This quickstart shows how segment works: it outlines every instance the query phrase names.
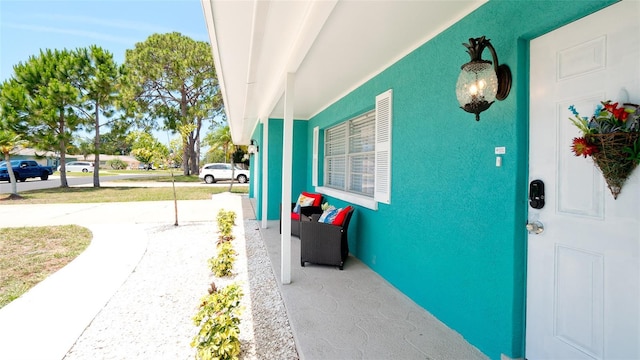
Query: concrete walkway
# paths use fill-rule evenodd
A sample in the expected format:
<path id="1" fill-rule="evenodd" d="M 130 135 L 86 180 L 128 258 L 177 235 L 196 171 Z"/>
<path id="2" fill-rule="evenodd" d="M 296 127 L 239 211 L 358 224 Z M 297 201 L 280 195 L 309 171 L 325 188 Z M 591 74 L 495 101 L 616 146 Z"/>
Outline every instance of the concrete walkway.
<path id="1" fill-rule="evenodd" d="M 350 255 L 341 271 L 336 267 L 316 265 L 307 263 L 305 267 L 300 266 L 300 240 L 292 236 L 291 263 L 291 284 L 280 286 L 300 358 L 309 360 L 340 359 L 451 359 L 463 360 L 488 359 L 479 350 L 399 291 L 357 259 Z M 269 221 L 267 229 L 259 229 L 267 248 L 276 277 L 280 280 L 280 238 L 278 221 Z"/>
<path id="2" fill-rule="evenodd" d="M 0 359 L 25 360 L 61 360 L 85 329 L 132 272 L 146 251 L 148 239 L 144 227 L 159 224 L 173 224 L 175 220 L 174 201 L 158 201 L 155 202 L 29 205 L 0 205 L 1 226 L 8 227 L 58 225 L 75 224 L 87 227 L 92 231 L 94 237 L 87 250 L 70 263 L 0 310 Z M 217 211 L 229 196 L 237 197 L 236 195 L 220 194 L 213 197 L 214 201 L 178 201 L 179 222 L 213 222 Z"/>

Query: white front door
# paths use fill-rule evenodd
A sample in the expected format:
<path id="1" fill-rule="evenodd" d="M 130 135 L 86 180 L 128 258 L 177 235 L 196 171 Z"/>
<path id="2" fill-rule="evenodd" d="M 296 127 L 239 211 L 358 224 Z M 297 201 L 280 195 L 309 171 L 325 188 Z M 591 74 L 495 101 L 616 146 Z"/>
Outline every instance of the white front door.
<path id="1" fill-rule="evenodd" d="M 640 1 L 629 0 L 618 3 L 536 39 L 531 42 L 530 97 L 530 155 L 529 180 L 543 180 L 545 191 L 545 206 L 539 210 L 529 206 L 529 224 L 539 222 L 545 229 L 540 233 L 531 232 L 528 238 L 526 358 L 530 360 L 547 359 L 640 359 L 640 267 L 639 262 L 640 234 L 640 169 L 636 169 L 615 201 L 591 158 L 575 157 L 571 150 L 572 138 L 581 136 L 579 130 L 567 119 L 572 115 L 568 107 L 573 104 L 581 115 L 590 117 L 599 103 L 607 100 L 640 104 Z"/>

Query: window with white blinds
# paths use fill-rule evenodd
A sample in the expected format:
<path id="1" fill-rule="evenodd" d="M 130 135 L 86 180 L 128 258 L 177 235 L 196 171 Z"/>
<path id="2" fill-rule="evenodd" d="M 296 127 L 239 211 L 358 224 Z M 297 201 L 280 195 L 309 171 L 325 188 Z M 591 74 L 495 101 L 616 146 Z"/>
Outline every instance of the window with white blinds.
<path id="1" fill-rule="evenodd" d="M 324 154 L 325 166 L 325 186 L 370 197 L 374 197 L 375 177 L 375 111 L 371 111 L 325 131 L 325 150 Z"/>
<path id="2" fill-rule="evenodd" d="M 378 209 L 378 203 L 391 204 L 391 167 L 392 117 L 393 113 L 392 104 L 392 90 L 390 89 L 376 96 L 375 101 L 375 110 L 370 111 L 336 126 L 323 130 L 324 140 L 320 141 L 320 127 L 315 127 L 313 133 L 313 164 L 312 181 L 317 192 L 374 210 Z M 320 158 L 324 160 L 324 169 L 322 181 L 318 179 L 317 164 Z M 324 153 L 320 156 L 319 146 L 324 146 Z M 317 186 L 318 182 L 322 182 L 322 186 Z"/>

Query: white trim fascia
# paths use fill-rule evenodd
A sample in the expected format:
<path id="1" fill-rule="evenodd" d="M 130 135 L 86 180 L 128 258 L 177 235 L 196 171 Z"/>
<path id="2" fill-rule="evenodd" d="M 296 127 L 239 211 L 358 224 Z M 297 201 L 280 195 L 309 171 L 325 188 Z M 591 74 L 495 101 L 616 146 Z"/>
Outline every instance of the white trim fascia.
<path id="1" fill-rule="evenodd" d="M 228 98 L 226 92 L 225 80 L 223 75 L 224 73 L 223 68 L 220 62 L 220 55 L 214 21 L 213 20 L 212 0 L 201 0 L 204 16 L 210 43 L 213 60 L 216 71 L 216 75 L 219 85 L 220 91 L 222 95 L 223 104 L 229 104 Z M 230 124 L 231 115 L 228 106 L 224 106 L 225 115 Z"/>
<path id="2" fill-rule="evenodd" d="M 319 159 L 319 133 L 320 131 L 319 126 L 313 127 L 312 144 L 312 186 L 317 187 L 318 185 L 318 181 L 319 175 L 318 177 Z"/>

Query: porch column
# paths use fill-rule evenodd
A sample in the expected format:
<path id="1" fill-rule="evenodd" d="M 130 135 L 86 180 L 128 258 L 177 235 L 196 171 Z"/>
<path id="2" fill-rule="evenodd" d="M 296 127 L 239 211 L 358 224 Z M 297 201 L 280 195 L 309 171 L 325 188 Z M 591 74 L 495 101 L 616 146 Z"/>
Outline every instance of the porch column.
<path id="1" fill-rule="evenodd" d="M 262 213 L 261 226 L 264 230 L 267 228 L 268 218 L 267 219 L 268 211 L 268 170 L 269 166 L 268 162 L 269 128 L 269 116 L 262 117 L 263 127 L 261 143 L 262 165 L 261 169 L 262 189 L 261 193 L 262 201 Z"/>
<path id="2" fill-rule="evenodd" d="M 295 73 L 287 73 L 286 78 L 284 106 L 283 148 L 282 175 L 282 182 L 281 217 L 282 221 L 281 242 L 281 280 L 282 284 L 290 284 L 291 280 L 291 220 L 289 204 L 291 203 L 292 181 L 292 156 L 294 100 Z"/>

